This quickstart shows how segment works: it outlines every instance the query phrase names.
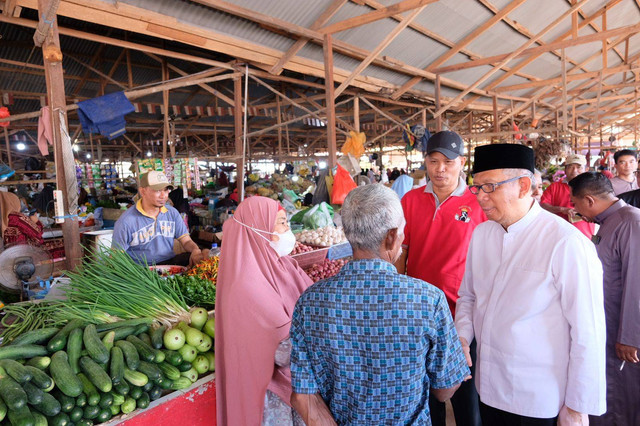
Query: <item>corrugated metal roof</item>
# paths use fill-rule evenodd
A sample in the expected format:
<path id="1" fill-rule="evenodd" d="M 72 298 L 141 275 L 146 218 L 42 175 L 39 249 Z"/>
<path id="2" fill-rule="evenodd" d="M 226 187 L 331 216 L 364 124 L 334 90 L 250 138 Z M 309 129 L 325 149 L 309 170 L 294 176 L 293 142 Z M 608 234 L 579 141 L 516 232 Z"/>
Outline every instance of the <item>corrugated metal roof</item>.
<path id="1" fill-rule="evenodd" d="M 120 2 L 175 18 L 181 22 L 248 42 L 263 48 L 283 52 L 293 45 L 295 38 L 273 32 L 254 23 L 187 0 L 120 0 Z M 493 16 L 492 12 L 479 2 L 468 0 L 442 0 L 428 5 L 413 22 L 454 43 L 458 42 Z M 330 4 L 333 0 L 281 0 L 275 1 L 253 0 L 229 0 L 234 4 L 305 27 L 310 27 Z M 408 27 L 381 54 L 418 68 L 425 68 L 449 49 L 445 46 Z M 567 0 L 546 0 L 543 8 L 539 0 L 528 0 L 507 16 L 534 35 L 571 7 Z M 499 22 L 464 48 L 484 57 L 512 52 L 529 40 L 506 23 Z M 335 38 L 364 50 L 372 50 L 399 24 L 396 20 L 389 18 L 334 34 Z M 640 23 L 640 10 L 634 0 L 624 0 L 607 11 L 607 21 L 609 29 Z M 544 53 L 521 70 L 525 73 L 543 79 L 559 77 L 561 70 L 559 57 L 551 53 Z M 133 76 L 135 84 L 142 84 L 161 79 L 156 60 L 136 52 L 132 56 L 135 63 Z M 100 44 L 61 36 L 62 50 L 88 63 Z M 393 69 L 370 65 L 361 75 L 385 81 L 392 86 L 400 86 L 412 77 Z M 481 66 L 449 73 L 444 76 L 464 85 L 472 84 L 493 67 Z M 601 42 L 595 42 L 566 49 L 567 57 L 580 64 L 601 49 Z M 348 1 L 328 23 L 338 22 L 372 11 L 370 7 Z M 32 30 L 0 23 L 0 31 L 7 39 L 31 43 Z M 42 76 L 25 74 L 16 79 L 14 90 L 29 91 L 41 90 L 45 81 Z M 107 74 L 122 49 L 106 45 L 95 67 Z M 324 62 L 322 47 L 315 43 L 308 43 L 297 55 L 320 63 Z M 567 17 L 541 39 L 547 44 L 571 29 L 571 18 Z M 356 68 L 361 61 L 335 52 L 335 66 L 348 72 Z M 0 57 L 15 60 L 25 60 L 25 49 L 8 47 L 3 42 Z M 67 75 L 84 76 L 87 68 L 65 57 L 64 66 Z M 86 81 L 77 96 L 93 97 L 101 88 L 96 81 Z M 592 14 L 606 4 L 604 0 L 591 0 L 582 9 L 586 15 Z M 114 71 L 113 78 L 123 82 L 128 80 L 126 65 L 120 64 Z M 584 65 L 587 70 L 599 70 L 603 64 L 599 55 Z M 633 36 L 630 45 L 630 56 L 640 53 L 640 36 Z M 623 63 L 619 55 L 611 50 L 608 55 L 608 66 L 613 67 Z M 511 76 L 500 84 L 506 86 L 523 83 L 529 80 L 519 76 Z M 433 82 L 422 81 L 414 88 L 429 94 L 433 93 Z M 450 65 L 467 61 L 467 55 L 457 53 L 443 65 Z M 65 82 L 66 93 L 75 93 L 80 81 L 70 79 Z M 201 70 L 202 66 L 193 67 L 186 63 L 172 59 L 171 62 L 190 72 Z M 205 95 L 197 95 L 189 102 L 193 105 L 206 105 L 210 99 Z M 172 93 L 172 101 L 186 101 L 190 93 Z M 104 26 L 88 23 L 86 29 L 106 34 Z M 504 75 L 504 71 L 499 71 L 480 86 L 485 87 Z M 509 0 L 492 0 L 491 4 L 499 10 L 509 4 Z M 459 91 L 444 86 L 442 92 L 444 97 L 454 97 Z M 61 23 L 71 27 L 79 22 L 69 18 L 60 18 Z M 590 26 L 580 29 L 580 36 L 596 32 Z M 509 94 L 523 96 L 536 90 L 524 89 Z M 519 58 L 509 62 L 508 67 L 515 67 L 524 60 Z M 123 30 L 112 29 L 112 37 L 122 37 Z M 377 0 L 383 5 L 395 4 L 399 0 Z M 153 43 L 152 37 L 135 35 L 147 43 Z M 583 81 L 569 83 L 568 89 L 578 87 Z M 0 80 L 5 81 L 9 73 L 0 71 Z M 109 84 L 106 91 L 118 90 L 117 86 Z M 618 75 L 606 81 L 621 81 Z M 35 63 L 41 63 L 40 57 L 31 59 Z M 624 54 L 624 43 L 617 47 Z M 601 19 L 594 21 L 600 28 Z M 618 93 L 629 93 L 630 88 Z M 0 64 L 4 69 L 11 66 Z M 596 96 L 592 91 L 587 96 Z M 174 42 L 173 47 L 181 46 Z"/>

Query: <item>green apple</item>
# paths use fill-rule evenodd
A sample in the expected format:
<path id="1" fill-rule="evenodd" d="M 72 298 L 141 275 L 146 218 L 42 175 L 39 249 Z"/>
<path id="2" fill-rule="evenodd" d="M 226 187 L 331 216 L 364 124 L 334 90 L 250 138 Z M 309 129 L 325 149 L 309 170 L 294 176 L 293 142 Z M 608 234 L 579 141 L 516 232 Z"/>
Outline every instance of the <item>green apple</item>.
<path id="1" fill-rule="evenodd" d="M 181 373 L 181 376 L 186 377 L 192 382 L 194 382 L 196 381 L 198 377 L 198 373 L 196 369 L 194 368 L 192 368 L 189 370 Z"/>
<path id="2" fill-rule="evenodd" d="M 215 353 L 212 351 L 208 352 L 207 352 L 204 354 L 207 359 L 208 359 L 209 363 L 209 371 L 215 371 Z"/>
<path id="3" fill-rule="evenodd" d="M 175 328 L 166 331 L 163 336 L 163 341 L 164 345 L 167 349 L 174 350 L 178 350 L 184 346 L 186 337 L 184 333 L 180 330 Z"/>
<path id="4" fill-rule="evenodd" d="M 185 332 L 186 340 L 188 344 L 194 347 L 198 347 L 199 345 L 203 344 L 205 334 L 196 329 L 189 327 L 187 331 Z"/>
<path id="5" fill-rule="evenodd" d="M 208 319 L 204 325 L 203 330 L 205 334 L 212 338 L 215 338 L 215 318 L 210 318 L 212 319 Z"/>
<path id="6" fill-rule="evenodd" d="M 203 374 L 209 371 L 209 361 L 206 356 L 202 355 L 200 355 L 194 360 L 193 364 L 193 368 L 200 374 Z"/>
<path id="7" fill-rule="evenodd" d="M 206 310 L 202 308 L 195 307 L 191 311 L 191 324 L 190 322 L 191 327 L 201 330 L 208 319 L 208 314 Z"/>
<path id="8" fill-rule="evenodd" d="M 197 346 L 196 345 L 196 350 L 201 353 L 206 352 L 211 349 L 213 342 L 211 338 L 207 335 L 203 333 L 203 343 Z"/>
<path id="9" fill-rule="evenodd" d="M 192 346 L 188 344 L 184 344 L 179 350 L 179 352 L 183 359 L 183 361 L 188 362 L 190 363 L 194 361 L 197 356 L 197 352 L 195 348 Z"/>

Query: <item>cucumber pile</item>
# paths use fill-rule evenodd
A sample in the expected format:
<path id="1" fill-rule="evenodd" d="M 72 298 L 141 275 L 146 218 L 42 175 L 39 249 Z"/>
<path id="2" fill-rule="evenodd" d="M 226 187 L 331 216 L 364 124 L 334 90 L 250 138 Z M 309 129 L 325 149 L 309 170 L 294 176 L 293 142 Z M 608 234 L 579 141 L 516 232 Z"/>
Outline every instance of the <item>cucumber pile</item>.
<path id="1" fill-rule="evenodd" d="M 215 359 L 212 348 L 214 333 L 213 319 L 208 319 L 206 309 L 193 308 L 190 325 L 182 322 L 172 329 L 163 327 L 153 328 L 151 319 L 134 319 L 105 324 L 84 324 L 79 320 L 71 320 L 61 329 L 49 328 L 30 331 L 18 337 L 9 345 L 0 348 L 0 422 L 14 426 L 67 425 L 91 425 L 105 422 L 122 413 L 127 414 L 137 409 L 147 408 L 152 401 L 171 391 L 188 388 L 197 380 L 199 375 L 215 370 Z"/>

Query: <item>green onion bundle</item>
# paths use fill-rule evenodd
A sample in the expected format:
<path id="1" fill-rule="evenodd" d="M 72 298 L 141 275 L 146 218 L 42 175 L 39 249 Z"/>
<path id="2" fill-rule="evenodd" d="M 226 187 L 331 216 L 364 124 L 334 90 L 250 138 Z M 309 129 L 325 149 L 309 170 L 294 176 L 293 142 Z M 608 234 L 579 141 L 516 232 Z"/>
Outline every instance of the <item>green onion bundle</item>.
<path id="1" fill-rule="evenodd" d="M 92 259 L 86 262 L 76 271 L 67 273 L 72 282 L 64 289 L 67 300 L 57 318 L 66 320 L 77 318 L 93 323 L 113 322 L 121 319 L 144 318 L 152 318 L 168 326 L 173 323 L 189 318 L 188 306 L 179 290 L 170 285 L 155 272 L 149 269 L 147 265 L 138 265 L 124 251 L 111 249 L 92 253 Z"/>

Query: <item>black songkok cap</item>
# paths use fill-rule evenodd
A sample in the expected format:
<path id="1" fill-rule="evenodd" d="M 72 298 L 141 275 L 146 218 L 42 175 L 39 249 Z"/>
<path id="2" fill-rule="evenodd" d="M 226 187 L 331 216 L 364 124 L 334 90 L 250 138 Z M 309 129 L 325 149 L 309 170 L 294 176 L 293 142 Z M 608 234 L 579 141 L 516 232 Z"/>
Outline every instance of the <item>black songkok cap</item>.
<path id="1" fill-rule="evenodd" d="M 492 144 L 480 146 L 475 149 L 473 173 L 478 173 L 490 170 L 501 169 L 525 169 L 529 170 L 533 173 L 535 169 L 534 153 L 532 149 L 526 146 L 518 144 Z"/>

